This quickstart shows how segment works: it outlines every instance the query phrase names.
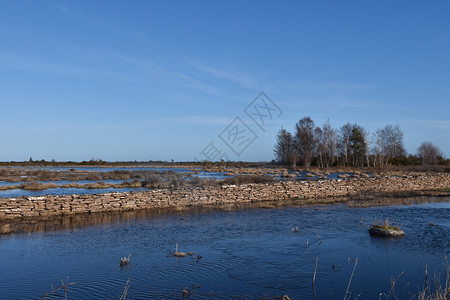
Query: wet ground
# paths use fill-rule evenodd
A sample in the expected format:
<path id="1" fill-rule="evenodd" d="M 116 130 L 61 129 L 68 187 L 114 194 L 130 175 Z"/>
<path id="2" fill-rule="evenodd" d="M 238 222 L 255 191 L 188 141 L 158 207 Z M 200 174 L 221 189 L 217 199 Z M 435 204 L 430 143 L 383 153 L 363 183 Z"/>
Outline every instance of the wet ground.
<path id="1" fill-rule="evenodd" d="M 18 186 L 18 188 L 3 190 L 0 189 L 0 197 L 6 198 L 10 197 L 54 195 L 85 194 L 95 194 L 113 192 L 124 192 L 148 190 L 148 188 L 106 188 L 96 189 L 74 188 L 63 188 L 59 187 L 53 188 L 49 188 L 42 190 L 29 190 L 20 188 L 19 185 L 30 183 L 29 181 L 11 182 L 0 180 L 0 187 L 13 186 Z M 186 180 L 190 180 L 195 177 L 202 179 L 222 180 L 229 177 L 225 175 L 225 172 L 213 172 L 198 170 L 192 176 L 193 170 L 186 168 L 165 168 L 143 167 L 130 168 L 124 167 L 113 168 L 93 167 L 30 167 L 24 168 L 11 168 L 19 170 L 44 170 L 60 172 L 68 172 L 71 170 L 86 172 L 100 172 L 127 171 L 145 171 L 168 172 L 172 172 L 180 174 L 188 174 L 192 175 Z M 122 180 L 110 179 L 108 180 L 64 180 L 34 181 L 44 184 L 52 183 L 58 185 L 77 183 L 82 185 L 100 182 L 108 184 L 119 184 L 128 181 L 132 181 L 133 179 Z M 320 178 L 325 179 L 338 179 L 338 175 L 346 174 L 350 176 L 354 173 L 342 173 L 334 172 L 327 175 L 319 176 L 313 176 L 309 173 L 305 171 L 299 172 L 289 171 L 289 174 L 295 174 L 296 178 L 290 178 L 290 180 L 316 180 Z M 277 180 L 285 179 L 279 174 L 267 174 Z M 22 180 L 26 180 L 25 176 Z"/>

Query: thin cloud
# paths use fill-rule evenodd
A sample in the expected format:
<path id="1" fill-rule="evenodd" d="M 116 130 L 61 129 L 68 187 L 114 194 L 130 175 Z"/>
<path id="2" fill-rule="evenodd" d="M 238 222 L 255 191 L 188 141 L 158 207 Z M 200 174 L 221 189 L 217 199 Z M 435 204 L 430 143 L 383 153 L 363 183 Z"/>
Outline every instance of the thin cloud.
<path id="1" fill-rule="evenodd" d="M 419 124 L 422 126 L 432 129 L 439 129 L 450 130 L 450 120 L 438 120 L 420 119 L 408 119 L 404 121 L 417 124 Z"/>
<path id="2" fill-rule="evenodd" d="M 240 73 L 235 71 L 223 70 L 204 65 L 196 62 L 188 61 L 188 65 L 189 64 L 198 70 L 205 73 L 217 78 L 226 80 L 234 82 L 245 88 L 254 88 L 259 86 L 258 82 L 254 78 Z"/>
<path id="3" fill-rule="evenodd" d="M 186 117 L 170 118 L 164 118 L 163 121 L 165 122 L 169 122 L 185 124 L 207 125 L 222 125 L 226 126 L 232 122 L 233 120 L 232 118 L 216 117 L 194 116 L 190 117 Z"/>
<path id="4" fill-rule="evenodd" d="M 326 82 L 324 83 L 310 83 L 309 85 L 314 88 L 318 88 L 323 89 L 321 88 L 332 89 L 342 90 L 353 91 L 362 90 L 374 88 L 374 86 L 373 85 L 365 84 L 350 84 L 340 83 Z"/>
<path id="5" fill-rule="evenodd" d="M 108 71 L 91 68 L 76 67 L 68 65 L 53 63 L 43 62 L 35 60 L 23 56 L 4 54 L 0 53 L 0 68 L 6 68 L 30 72 L 35 72 L 66 76 L 72 77 L 91 78 L 97 79 L 102 78 L 125 80 L 131 80 L 130 78 L 126 77 L 119 73 Z"/>
<path id="6" fill-rule="evenodd" d="M 345 93 L 376 88 L 374 87 L 376 86 L 369 84 L 343 83 L 339 82 L 323 82 L 301 81 L 297 81 L 293 82 L 283 82 L 276 84 L 274 84 L 270 87 L 276 89 L 291 90 L 297 92 L 299 91 L 304 93 L 307 92 L 315 92 L 319 91 L 324 92 L 347 92 Z"/>
<path id="7" fill-rule="evenodd" d="M 219 93 L 216 88 L 209 85 L 203 82 L 192 77 L 179 72 L 167 70 L 155 62 L 143 59 L 139 59 L 128 56 L 117 54 L 116 57 L 121 59 L 129 63 L 134 65 L 143 70 L 152 76 L 155 76 L 159 78 L 164 77 L 171 79 L 176 79 L 175 82 L 186 87 L 202 91 L 209 94 L 214 95 L 218 95 Z"/>

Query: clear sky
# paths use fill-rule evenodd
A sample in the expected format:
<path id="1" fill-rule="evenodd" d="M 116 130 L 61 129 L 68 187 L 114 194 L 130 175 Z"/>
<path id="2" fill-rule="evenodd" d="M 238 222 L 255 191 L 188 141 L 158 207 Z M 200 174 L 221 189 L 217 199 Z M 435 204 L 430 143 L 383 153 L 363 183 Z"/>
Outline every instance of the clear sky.
<path id="1" fill-rule="evenodd" d="M 450 157 L 450 1 L 96 1 L 37 1 L 1 0 L 0 8 L 0 160 L 54 159 L 59 160 L 88 160 L 95 157 L 105 160 L 192 160 L 212 153 L 209 144 L 232 160 L 272 161 L 276 133 L 282 126 L 292 132 L 295 122 L 308 115 L 320 126 L 329 118 L 335 129 L 348 122 L 356 122 L 371 132 L 388 124 L 399 124 L 405 133 L 405 145 L 408 152 L 415 153 L 421 141 L 430 141 L 439 146 L 446 156 Z M 244 111 L 262 90 L 278 107 L 261 128 Z M 224 142 L 232 143 L 228 129 L 238 129 L 237 124 L 251 134 L 232 150 Z"/>

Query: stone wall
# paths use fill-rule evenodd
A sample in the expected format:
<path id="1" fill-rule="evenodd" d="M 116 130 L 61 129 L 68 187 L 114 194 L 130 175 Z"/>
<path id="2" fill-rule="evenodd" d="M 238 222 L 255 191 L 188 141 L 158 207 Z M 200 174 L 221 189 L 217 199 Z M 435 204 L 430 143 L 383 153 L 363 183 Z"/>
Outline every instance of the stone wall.
<path id="1" fill-rule="evenodd" d="M 215 186 L 196 188 L 160 189 L 138 192 L 80 195 L 50 195 L 38 197 L 0 198 L 0 223 L 23 218 L 36 218 L 99 212 L 114 212 L 158 208 L 174 208 L 181 209 L 198 205 L 219 205 L 237 203 L 268 201 L 282 201 L 298 199 L 340 198 L 362 194 L 368 194 L 378 192 L 391 193 L 432 190 L 450 190 L 450 174 L 434 174 L 424 176 L 411 176 L 376 178 L 364 178 L 340 180 L 308 181 L 279 181 L 274 183 Z"/>

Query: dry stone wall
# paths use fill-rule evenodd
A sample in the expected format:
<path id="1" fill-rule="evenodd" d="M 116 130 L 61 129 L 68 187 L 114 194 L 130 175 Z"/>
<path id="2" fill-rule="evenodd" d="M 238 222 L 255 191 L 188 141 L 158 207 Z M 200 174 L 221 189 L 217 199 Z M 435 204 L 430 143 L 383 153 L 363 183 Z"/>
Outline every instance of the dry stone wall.
<path id="1" fill-rule="evenodd" d="M 398 192 L 450 189 L 450 174 L 433 174 L 424 176 L 412 176 L 377 178 L 365 178 L 338 180 L 310 181 L 279 181 L 274 183 L 215 186 L 196 188 L 160 189 L 138 192 L 80 195 L 50 195 L 38 197 L 0 198 L 0 223 L 9 220 L 16 220 L 21 218 L 46 217 L 101 212 L 112 212 L 158 208 L 175 208 L 179 209 L 199 205 L 219 205 L 237 203 L 268 201 L 282 201 L 298 199 L 333 198 L 342 198 L 362 193 L 381 192 L 387 193 Z"/>

